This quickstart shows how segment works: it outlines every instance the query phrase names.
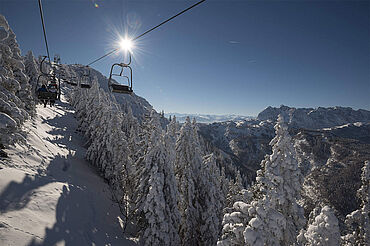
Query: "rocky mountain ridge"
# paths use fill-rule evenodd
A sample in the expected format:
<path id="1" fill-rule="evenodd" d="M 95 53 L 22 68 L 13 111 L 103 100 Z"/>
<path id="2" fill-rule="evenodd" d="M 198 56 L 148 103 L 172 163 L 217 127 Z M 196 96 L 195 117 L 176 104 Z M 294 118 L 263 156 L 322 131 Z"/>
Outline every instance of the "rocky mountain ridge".
<path id="1" fill-rule="evenodd" d="M 354 110 L 349 107 L 330 107 L 326 108 L 322 107 L 314 108 L 297 108 L 281 105 L 280 108 L 272 107 L 268 107 L 260 113 L 258 114 L 257 119 L 260 120 L 269 120 L 276 121 L 278 115 L 281 114 L 285 115 L 287 119 L 286 119 L 290 127 L 297 128 L 315 129 L 319 129 L 331 127 L 344 125 L 349 123 L 362 122 L 370 122 L 370 111 L 362 109 Z"/>

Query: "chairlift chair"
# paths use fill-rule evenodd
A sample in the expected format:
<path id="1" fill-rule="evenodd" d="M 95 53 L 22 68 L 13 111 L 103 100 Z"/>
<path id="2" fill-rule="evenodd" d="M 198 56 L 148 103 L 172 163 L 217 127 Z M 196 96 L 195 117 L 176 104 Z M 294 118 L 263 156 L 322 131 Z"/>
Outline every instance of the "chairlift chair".
<path id="1" fill-rule="evenodd" d="M 57 84 L 53 83 L 49 83 L 49 85 L 47 87 L 49 94 L 50 94 L 49 99 L 51 100 L 55 100 L 59 99 L 60 93 L 59 95 L 58 90 L 59 92 Z"/>
<path id="2" fill-rule="evenodd" d="M 45 73 L 42 69 L 43 66 L 42 66 L 46 58 L 46 56 L 44 56 L 43 59 L 40 64 L 40 69 L 41 73 L 38 77 L 37 81 L 36 94 L 38 99 L 41 100 L 56 100 L 58 97 L 58 92 L 43 91 L 39 91 L 39 89 L 41 88 L 40 81 L 43 79 L 41 78 L 45 78 L 47 84 L 43 83 L 47 88 L 48 84 L 55 85 L 57 88 L 57 84 L 55 76 L 53 76 L 50 74 Z"/>
<path id="3" fill-rule="evenodd" d="M 87 89 L 91 88 L 91 85 L 87 84 L 82 84 L 84 83 L 80 84 L 80 87 L 83 88 L 89 88 Z"/>
<path id="4" fill-rule="evenodd" d="M 52 88 L 54 90 L 55 88 L 55 92 L 51 92 L 54 94 L 55 94 L 57 99 L 60 100 L 61 91 L 60 78 L 59 79 L 54 75 L 56 74 L 53 74 L 51 79 L 48 85 L 48 88 Z"/>
<path id="5" fill-rule="evenodd" d="M 80 87 L 83 88 L 89 88 L 87 89 L 91 88 L 91 82 L 90 71 L 89 67 L 87 67 L 88 71 L 87 75 L 85 72 L 84 72 L 80 78 Z"/>
<path id="6" fill-rule="evenodd" d="M 57 93 L 55 93 L 48 91 L 39 91 L 39 88 L 41 88 L 40 84 L 41 78 L 45 77 L 47 81 L 49 78 L 50 77 L 44 74 L 40 74 L 42 75 L 39 75 L 37 82 L 36 94 L 38 99 L 42 101 L 45 100 L 56 100 L 57 98 Z M 47 85 L 43 83 L 45 86 L 47 89 Z"/>
<path id="7" fill-rule="evenodd" d="M 79 85 L 75 82 L 77 78 L 75 76 L 71 76 L 69 82 L 68 80 L 68 84 L 73 85 L 71 86 L 76 86 Z"/>
<path id="8" fill-rule="evenodd" d="M 110 75 L 108 81 L 108 86 L 113 93 L 131 94 L 133 92 L 132 85 L 132 68 L 130 67 L 131 61 L 131 53 L 129 53 L 129 63 L 117 63 L 113 64 L 110 71 Z M 112 76 L 122 77 L 126 79 L 127 79 L 127 85 L 115 83 L 114 84 Z M 121 70 L 119 74 L 115 74 L 113 71 L 115 67 L 120 67 Z M 129 76 L 125 75 L 124 74 L 125 69 L 129 69 Z"/>

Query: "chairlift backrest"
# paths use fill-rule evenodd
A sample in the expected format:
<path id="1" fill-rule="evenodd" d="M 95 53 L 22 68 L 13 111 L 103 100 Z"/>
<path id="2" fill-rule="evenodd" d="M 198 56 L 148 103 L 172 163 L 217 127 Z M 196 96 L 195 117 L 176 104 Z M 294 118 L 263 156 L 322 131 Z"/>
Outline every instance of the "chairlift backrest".
<path id="1" fill-rule="evenodd" d="M 43 71 L 43 65 L 47 57 L 45 56 L 43 56 L 43 58 L 40 64 L 40 70 L 41 74 L 38 77 L 37 81 L 37 85 L 36 90 L 37 90 L 41 87 L 40 82 L 43 79 L 41 78 L 45 78 L 46 82 L 47 83 L 43 82 L 43 84 L 45 84 L 47 86 L 51 84 L 55 85 L 56 87 L 58 82 L 54 72 L 51 74 L 47 73 Z"/>
<path id="2" fill-rule="evenodd" d="M 131 94 L 133 92 L 132 85 L 132 68 L 130 67 L 131 61 L 131 53 L 129 53 L 129 62 L 127 63 L 117 63 L 113 64 L 110 71 L 110 75 L 108 81 L 108 86 L 112 92 L 117 93 Z M 116 83 L 113 82 L 113 76 L 122 77 L 127 79 L 127 85 L 120 84 Z M 118 67 L 119 67 L 120 71 L 120 74 L 114 73 L 114 69 Z M 124 70 L 125 72 L 126 70 L 130 71 L 128 76 L 124 74 Z"/>
<path id="3" fill-rule="evenodd" d="M 73 86 L 77 86 L 78 84 L 75 82 L 77 78 L 75 76 L 71 76 L 70 79 L 69 84 Z"/>
<path id="4" fill-rule="evenodd" d="M 111 66 L 110 76 L 108 81 L 108 85 L 112 92 L 119 93 L 130 94 L 133 92 L 132 85 L 132 69 L 129 65 L 122 63 L 116 63 Z M 113 76 L 122 77 L 126 79 L 127 79 L 127 85 L 120 84 L 116 83 L 113 82 Z M 113 73 L 115 67 L 119 67 L 121 68 L 121 72 L 119 74 Z M 128 69 L 129 71 L 129 76 L 125 75 L 123 75 L 124 69 Z"/>
<path id="5" fill-rule="evenodd" d="M 88 74 L 87 72 L 86 74 L 84 70 L 83 73 L 80 77 L 80 87 L 83 88 L 91 88 L 91 80 L 90 71 L 89 67 L 87 67 L 88 71 Z"/>

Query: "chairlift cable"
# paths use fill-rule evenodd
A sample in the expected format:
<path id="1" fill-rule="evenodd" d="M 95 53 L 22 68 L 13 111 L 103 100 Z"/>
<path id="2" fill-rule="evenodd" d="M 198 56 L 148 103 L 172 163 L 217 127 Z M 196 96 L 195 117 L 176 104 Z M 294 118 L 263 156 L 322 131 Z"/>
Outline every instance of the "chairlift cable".
<path id="1" fill-rule="evenodd" d="M 98 61 L 112 54 L 118 50 L 120 49 L 118 48 L 117 48 L 113 50 L 97 59 L 93 61 L 87 65 L 85 66 L 89 66 Z"/>
<path id="2" fill-rule="evenodd" d="M 166 20 L 152 28 L 141 34 L 133 39 L 131 40 L 133 41 L 138 39 L 150 32 L 161 26 L 166 23 L 184 13 L 202 3 L 207 0 L 202 0 L 198 2 L 184 10 L 180 12 Z M 98 61 L 114 53 L 120 49 L 121 48 L 117 48 L 113 50 L 104 55 L 88 64 L 87 66 L 89 66 Z"/>
<path id="3" fill-rule="evenodd" d="M 187 11 L 191 9 L 205 1 L 206 0 L 202 0 L 184 10 L 175 15 L 159 24 L 156 26 L 147 31 L 133 39 L 132 41 L 133 41 L 140 38 L 150 32 L 157 28 L 173 19 Z"/>
<path id="4" fill-rule="evenodd" d="M 39 10 L 40 10 L 40 14 L 42 25 L 44 37 L 45 44 L 49 62 L 51 65 L 51 61 L 50 58 L 48 45 L 46 33 L 44 18 L 42 6 L 41 0 L 38 0 Z"/>

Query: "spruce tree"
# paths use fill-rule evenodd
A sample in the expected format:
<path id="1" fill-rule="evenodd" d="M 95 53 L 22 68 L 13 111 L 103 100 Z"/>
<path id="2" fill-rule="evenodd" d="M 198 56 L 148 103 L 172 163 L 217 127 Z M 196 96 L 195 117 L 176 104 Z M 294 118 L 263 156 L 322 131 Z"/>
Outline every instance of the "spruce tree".
<path id="1" fill-rule="evenodd" d="M 20 50 L 14 33 L 7 22 L 4 16 L 0 14 L 0 130 L 0 143 L 4 145 L 11 144 L 21 137 L 17 132 L 24 121 L 29 118 L 30 113 L 32 114 L 35 109 L 35 104 L 30 92 L 29 79 L 24 73 L 25 67 L 23 63 L 23 59 L 20 54 Z"/>
<path id="2" fill-rule="evenodd" d="M 297 234 L 303 226 L 305 221 L 303 214 L 303 209 L 299 206 L 297 202 L 300 197 L 301 177 L 297 162 L 295 156 L 295 151 L 286 126 L 282 117 L 280 116 L 275 126 L 276 136 L 270 143 L 272 147 L 272 154 L 266 157 L 261 163 L 262 169 L 257 172 L 256 184 L 251 189 L 254 194 L 253 200 L 247 203 L 241 202 L 234 203 L 234 212 L 225 214 L 224 219 L 224 230 L 222 240 L 219 242 L 222 246 L 226 239 L 237 245 L 241 244 L 240 232 L 243 228 L 244 245 L 290 245 L 295 243 Z"/>
<path id="3" fill-rule="evenodd" d="M 344 241 L 346 245 L 366 245 L 370 240 L 370 187 L 370 162 L 366 160 L 362 169 L 361 178 L 362 185 L 360 189 L 358 190 L 357 195 L 361 202 L 360 208 L 347 215 L 345 222 L 348 228 L 349 233 L 343 237 L 343 241 Z"/>
<path id="4" fill-rule="evenodd" d="M 26 74 L 29 78 L 29 83 L 31 87 L 31 95 L 35 98 L 33 99 L 37 100 L 36 92 L 38 84 L 37 86 L 37 82 L 38 78 L 40 72 L 39 71 L 38 65 L 32 51 L 28 51 L 28 52 L 25 58 L 25 72 Z"/>
<path id="5" fill-rule="evenodd" d="M 209 154 L 211 155 L 204 156 L 201 171 L 199 191 L 199 202 L 201 211 L 200 212 L 200 240 L 198 243 L 202 245 L 216 245 L 218 237 L 221 231 L 221 226 L 223 211 L 222 211 L 225 202 L 225 198 L 221 190 L 220 175 L 220 171 L 216 164 L 216 159 L 213 154 Z"/>
<path id="6" fill-rule="evenodd" d="M 269 144 L 272 146 L 272 154 L 266 158 L 261 164 L 263 168 L 257 177 L 257 182 L 264 194 L 259 204 L 256 208 L 256 216 L 250 221 L 257 222 L 261 221 L 266 227 L 261 230 L 259 223 L 253 223 L 257 226 L 256 230 L 261 232 L 259 238 L 265 242 L 273 241 L 281 245 L 294 243 L 297 235 L 301 228 L 303 228 L 305 221 L 302 208 L 297 202 L 300 198 L 300 192 L 302 181 L 302 177 L 299 169 L 294 147 L 286 125 L 282 116 L 280 114 L 277 124 L 275 125 L 276 135 Z M 251 223 L 246 230 L 250 231 L 254 229 L 253 225 Z M 258 213 L 257 208 L 264 210 L 261 214 Z M 244 234 L 248 236 L 253 234 Z"/>
<path id="7" fill-rule="evenodd" d="M 176 142 L 176 154 L 175 167 L 176 177 L 179 189 L 180 195 L 179 207 L 181 215 L 180 234 L 183 245 L 197 245 L 200 239 L 200 212 L 201 210 L 199 202 L 199 181 L 201 173 L 201 168 L 202 160 L 200 146 L 197 135 L 195 137 L 195 131 L 189 117 L 187 117 L 186 121 L 180 129 L 179 136 Z"/>
<path id="8" fill-rule="evenodd" d="M 137 183 L 138 185 L 136 193 L 136 219 L 138 223 L 140 232 L 140 241 L 146 245 L 176 245 L 180 244 L 179 229 L 180 216 L 177 205 L 177 188 L 173 165 L 174 157 L 173 151 L 174 147 L 169 139 L 168 136 L 164 135 L 160 125 L 158 114 L 152 112 L 150 120 L 147 126 L 148 144 L 145 148 L 145 153 L 138 159 L 137 166 Z"/>

